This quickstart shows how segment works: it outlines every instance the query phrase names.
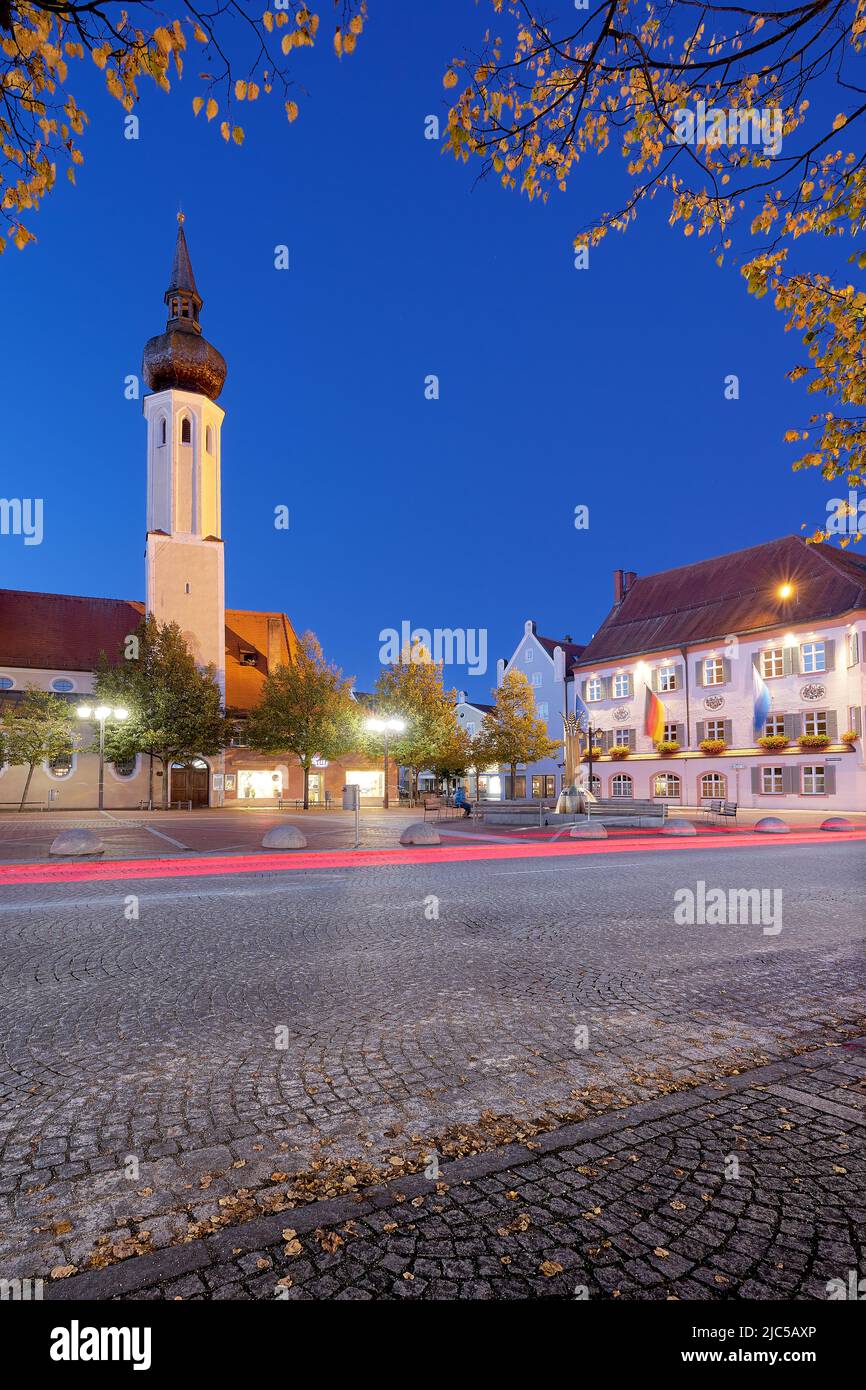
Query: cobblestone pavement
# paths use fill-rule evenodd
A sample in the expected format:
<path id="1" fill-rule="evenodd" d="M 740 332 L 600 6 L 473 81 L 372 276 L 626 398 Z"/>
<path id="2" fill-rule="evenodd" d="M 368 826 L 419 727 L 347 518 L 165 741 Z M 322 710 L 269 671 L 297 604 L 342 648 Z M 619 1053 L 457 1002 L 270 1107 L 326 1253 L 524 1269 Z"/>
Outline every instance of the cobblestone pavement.
<path id="1" fill-rule="evenodd" d="M 264 1212 L 288 1212 L 291 1204 L 422 1167 L 433 1146 L 445 1157 L 458 1156 L 646 1100 L 862 1032 L 862 846 L 832 845 L 617 856 L 614 870 L 603 860 L 438 864 L 213 880 L 181 880 L 4 889 L 0 901 L 0 1275 L 9 1278 L 67 1274 L 173 1246 L 220 1229 L 227 1240 Z M 784 928 L 766 936 L 760 926 L 675 927 L 672 894 L 698 880 L 724 887 L 784 887 Z"/>
<path id="2" fill-rule="evenodd" d="M 831 1280 L 850 1288 L 850 1271 L 862 1272 L 866 1227 L 866 1047 L 831 1048 L 628 1111 L 549 1133 L 535 1142 L 440 1166 L 438 1177 L 417 1176 L 375 1191 L 312 1204 L 151 1256 L 49 1286 L 49 1298 L 212 1299 L 668 1299 L 827 1299 Z"/>

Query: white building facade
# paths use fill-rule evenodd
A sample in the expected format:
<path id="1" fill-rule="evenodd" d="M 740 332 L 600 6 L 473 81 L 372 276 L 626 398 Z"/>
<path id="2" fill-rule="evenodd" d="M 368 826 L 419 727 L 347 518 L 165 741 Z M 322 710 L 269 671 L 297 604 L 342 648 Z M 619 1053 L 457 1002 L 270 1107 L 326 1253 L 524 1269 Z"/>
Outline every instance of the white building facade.
<path id="1" fill-rule="evenodd" d="M 572 669 L 578 693 L 589 711 L 594 751 L 593 788 L 601 797 L 662 799 L 690 807 L 718 798 L 770 813 L 790 809 L 866 810 L 866 770 L 862 739 L 866 709 L 866 560 L 828 546 L 809 546 L 797 536 L 644 579 L 616 571 L 614 608 Z M 664 705 L 664 734 L 658 745 L 645 730 L 648 688 Z M 756 669 L 770 694 L 770 707 L 758 733 L 753 731 Z"/>

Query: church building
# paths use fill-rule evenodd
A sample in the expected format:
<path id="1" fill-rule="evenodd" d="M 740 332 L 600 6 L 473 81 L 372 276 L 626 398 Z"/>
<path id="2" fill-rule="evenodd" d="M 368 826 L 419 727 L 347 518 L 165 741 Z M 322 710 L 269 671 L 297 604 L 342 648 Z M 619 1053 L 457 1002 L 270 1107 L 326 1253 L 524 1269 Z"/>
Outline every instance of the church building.
<path id="1" fill-rule="evenodd" d="M 198 666 L 213 665 L 228 715 L 237 715 L 238 741 L 219 755 L 195 758 L 171 769 L 171 801 L 200 806 L 295 798 L 303 795 L 303 776 L 295 758 L 258 755 L 243 746 L 243 719 L 258 701 L 267 673 L 291 661 L 298 640 L 287 614 L 226 608 L 224 543 L 221 530 L 222 409 L 217 402 L 226 379 L 226 361 L 201 331 L 202 299 L 196 287 L 181 214 L 169 284 L 164 296 L 168 314 L 165 330 L 145 344 L 141 373 L 150 392 L 143 401 L 147 437 L 146 535 L 144 601 L 0 590 L 0 703 L 20 702 L 29 687 L 51 691 L 79 706 L 90 695 L 100 652 L 113 661 L 146 612 L 162 624 L 176 621 Z M 77 746 L 34 771 L 27 803 L 61 809 L 88 809 L 97 805 L 98 757 L 80 750 L 92 746 L 93 728 L 84 727 Z M 354 754 L 316 767 L 310 775 L 310 800 L 338 805 L 344 783 L 359 783 L 363 802 L 380 805 L 384 789 L 382 766 Z M 134 808 L 162 802 L 160 764 L 144 753 L 126 763 L 105 765 L 105 809 Z M 26 767 L 0 767 L 0 807 L 18 804 L 27 774 Z M 396 769 L 392 769 L 390 790 L 396 796 Z"/>

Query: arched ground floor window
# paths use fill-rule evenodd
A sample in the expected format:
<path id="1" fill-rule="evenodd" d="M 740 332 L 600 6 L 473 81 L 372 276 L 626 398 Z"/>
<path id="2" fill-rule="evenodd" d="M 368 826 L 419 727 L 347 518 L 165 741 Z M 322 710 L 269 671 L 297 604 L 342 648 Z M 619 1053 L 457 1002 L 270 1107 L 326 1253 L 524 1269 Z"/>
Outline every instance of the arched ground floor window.
<path id="1" fill-rule="evenodd" d="M 727 794 L 727 780 L 725 775 L 715 772 L 701 775 L 699 786 L 699 793 L 701 798 L 714 799 L 725 799 Z"/>
<path id="2" fill-rule="evenodd" d="M 629 798 L 633 797 L 633 781 L 631 776 L 626 774 L 616 774 L 611 779 L 611 797 Z"/>

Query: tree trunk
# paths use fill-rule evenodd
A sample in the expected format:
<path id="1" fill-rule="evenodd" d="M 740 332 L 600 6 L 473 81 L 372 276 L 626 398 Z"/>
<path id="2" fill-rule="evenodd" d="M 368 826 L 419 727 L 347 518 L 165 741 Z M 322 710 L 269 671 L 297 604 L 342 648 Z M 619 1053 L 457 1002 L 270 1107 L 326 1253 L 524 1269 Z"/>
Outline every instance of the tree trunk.
<path id="1" fill-rule="evenodd" d="M 511 799 L 516 799 L 516 787 L 517 765 L 516 763 L 510 763 Z"/>
<path id="2" fill-rule="evenodd" d="M 20 813 L 24 808 L 27 796 L 30 786 L 35 764 L 30 763 L 28 768 L 28 772 L 20 803 L 18 809 Z"/>
<path id="3" fill-rule="evenodd" d="M 162 810 L 169 810 L 170 792 L 170 758 L 161 758 L 163 769 Z"/>
<path id="4" fill-rule="evenodd" d="M 305 811 L 309 809 L 309 773 L 310 771 L 308 763 L 303 763 L 303 808 Z"/>

